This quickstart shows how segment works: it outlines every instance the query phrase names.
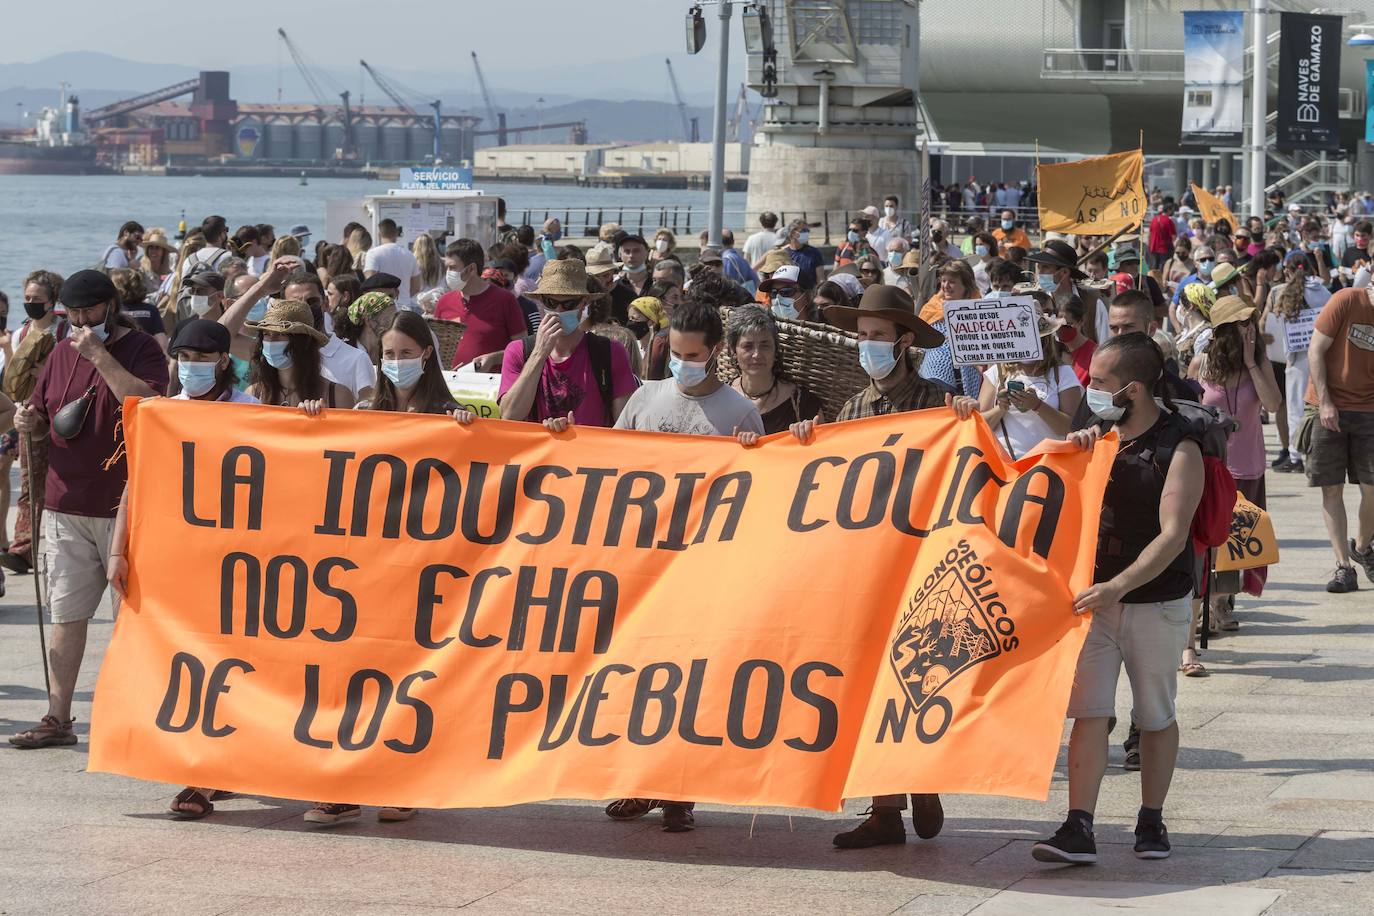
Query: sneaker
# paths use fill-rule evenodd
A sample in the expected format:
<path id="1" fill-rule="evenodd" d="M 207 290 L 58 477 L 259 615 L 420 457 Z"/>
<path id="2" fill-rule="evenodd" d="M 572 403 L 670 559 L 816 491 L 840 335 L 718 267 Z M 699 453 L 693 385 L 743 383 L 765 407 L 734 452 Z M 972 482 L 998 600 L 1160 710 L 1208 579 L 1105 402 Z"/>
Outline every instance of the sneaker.
<path id="1" fill-rule="evenodd" d="M 1032 848 L 1032 856 L 1036 861 L 1067 864 L 1097 864 L 1097 853 L 1093 833 L 1066 821 L 1052 838 L 1038 842 Z"/>
<path id="2" fill-rule="evenodd" d="M 415 815 L 417 809 L 389 806 L 385 806 L 378 809 L 377 817 L 380 822 L 400 822 L 412 819 Z"/>
<path id="3" fill-rule="evenodd" d="M 662 828 L 664 832 L 675 833 L 687 832 L 694 829 L 694 814 L 691 809 L 680 803 L 663 803 L 662 808 Z"/>
<path id="4" fill-rule="evenodd" d="M 1153 860 L 1164 859 L 1170 856 L 1171 850 L 1167 830 L 1163 823 L 1155 824 L 1148 824 L 1138 823 L 1135 829 L 1136 842 L 1134 848 L 1136 858 Z"/>
<path id="5" fill-rule="evenodd" d="M 304 814 L 304 821 L 311 823 L 331 825 L 359 818 L 361 811 L 358 805 L 320 803 Z"/>
<path id="6" fill-rule="evenodd" d="M 655 799 L 629 798 L 615 800 L 606 806 L 605 811 L 606 815 L 613 820 L 622 821 L 634 820 L 644 816 L 652 810 L 663 806 L 663 801 Z"/>
<path id="7" fill-rule="evenodd" d="M 1351 557 L 1357 563 L 1362 566 L 1369 581 L 1374 582 L 1374 544 L 1361 551 L 1356 547 L 1354 539 L 1350 539 L 1350 545 Z M 4 594 L 1 590 L 0 594 Z"/>
<path id="8" fill-rule="evenodd" d="M 73 730 L 74 718 L 64 722 L 51 715 L 45 715 L 38 726 L 12 736 L 8 739 L 10 744 L 18 748 L 29 749 L 76 745 L 78 739 Z"/>
<path id="9" fill-rule="evenodd" d="M 1139 746 L 1140 740 L 1140 732 L 1133 722 L 1124 744 L 1125 756 L 1123 763 L 1123 769 L 1129 771 L 1139 771 L 1141 767 Z"/>
<path id="10" fill-rule="evenodd" d="M 1288 450 L 1281 450 L 1276 458 L 1271 462 L 1270 467 L 1275 470 L 1280 471 L 1287 470 L 1287 466 L 1290 461 L 1290 454 Z"/>
<path id="11" fill-rule="evenodd" d="M 900 809 L 892 808 L 870 808 L 866 813 L 868 818 L 854 829 L 837 834 L 832 841 L 836 847 L 844 849 L 868 848 L 881 845 L 903 844 L 906 840 L 906 833 Z"/>
<path id="12" fill-rule="evenodd" d="M 1358 590 L 1358 583 L 1353 566 L 1338 566 L 1326 587 L 1327 593 L 1346 593 Z"/>
<path id="13" fill-rule="evenodd" d="M 1285 466 L 1279 469 L 1281 471 L 1295 473 L 1301 473 L 1305 472 L 1305 465 L 1303 459 L 1298 456 L 1293 456 Z"/>
<path id="14" fill-rule="evenodd" d="M 932 839 L 940 834 L 944 821 L 944 814 L 940 798 L 937 794 L 913 794 L 911 797 L 913 826 L 917 835 L 922 839 Z"/>

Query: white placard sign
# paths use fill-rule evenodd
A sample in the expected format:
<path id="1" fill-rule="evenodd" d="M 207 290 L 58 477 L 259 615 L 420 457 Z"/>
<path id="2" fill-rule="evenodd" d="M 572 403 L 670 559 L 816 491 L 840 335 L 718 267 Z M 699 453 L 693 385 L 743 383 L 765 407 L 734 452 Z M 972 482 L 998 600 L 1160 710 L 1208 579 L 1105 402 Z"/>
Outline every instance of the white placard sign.
<path id="1" fill-rule="evenodd" d="M 1313 332 L 1315 320 L 1321 309 L 1305 308 L 1299 312 L 1295 318 L 1285 320 L 1284 324 L 1286 335 L 1286 353 L 1307 352 Z"/>
<path id="2" fill-rule="evenodd" d="M 1019 296 L 997 299 L 973 300 L 958 300 L 945 303 L 945 314 L 953 363 L 957 366 L 1033 362 L 1042 358 L 1043 353 L 1037 325 L 1035 301 L 1029 297 Z"/>

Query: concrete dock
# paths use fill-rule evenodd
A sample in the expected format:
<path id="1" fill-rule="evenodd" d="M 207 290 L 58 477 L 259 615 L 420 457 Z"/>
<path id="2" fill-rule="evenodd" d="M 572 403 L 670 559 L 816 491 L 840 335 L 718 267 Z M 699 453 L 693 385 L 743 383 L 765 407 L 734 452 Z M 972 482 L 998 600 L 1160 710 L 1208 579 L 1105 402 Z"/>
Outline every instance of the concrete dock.
<path id="1" fill-rule="evenodd" d="M 163 812 L 178 787 L 85 773 L 91 693 L 112 626 L 106 610 L 93 626 L 76 706 L 79 746 L 28 752 L 0 746 L 0 881 L 2 914 L 415 914 L 467 910 L 512 913 L 620 913 L 1067 914 L 1113 911 L 1223 916 L 1374 913 L 1374 586 L 1360 573 L 1360 592 L 1332 596 L 1322 590 L 1333 565 L 1316 497 L 1299 476 L 1273 474 L 1268 494 L 1283 552 L 1264 597 L 1239 602 L 1240 632 L 1217 639 L 1204 658 L 1212 677 L 1180 682 L 1183 752 L 1165 816 L 1174 842 L 1174 857 L 1158 863 L 1134 859 L 1130 832 L 1139 800 L 1137 774 L 1122 771 L 1119 727 L 1098 813 L 1099 866 L 1068 869 L 1033 862 L 1029 846 L 1056 829 L 1066 806 L 1062 756 L 1048 803 L 967 796 L 945 797 L 946 827 L 939 839 L 865 851 L 837 852 L 829 837 L 853 824 L 867 801 L 854 801 L 845 815 L 700 806 L 695 833 L 664 835 L 654 816 L 629 824 L 609 822 L 597 803 L 557 801 L 505 809 L 424 811 L 408 823 L 380 824 L 370 808 L 354 823 L 324 830 L 302 822 L 307 802 L 245 797 L 217 803 L 216 815 L 201 822 L 174 822 Z M 9 734 L 36 721 L 45 710 L 30 578 L 10 576 L 0 610 L 0 728 Z M 1117 708 L 1124 719 L 1131 704 L 1123 677 Z"/>

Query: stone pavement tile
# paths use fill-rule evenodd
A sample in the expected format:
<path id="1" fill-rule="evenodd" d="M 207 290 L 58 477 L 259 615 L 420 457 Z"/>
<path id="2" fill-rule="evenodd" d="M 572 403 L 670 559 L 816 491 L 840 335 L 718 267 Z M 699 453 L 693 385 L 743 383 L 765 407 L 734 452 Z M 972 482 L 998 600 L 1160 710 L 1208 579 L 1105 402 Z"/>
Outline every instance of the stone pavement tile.
<path id="1" fill-rule="evenodd" d="M 1364 872 L 1374 872 L 1374 833 L 1363 833 L 1332 831 L 1325 831 L 1300 849 L 1295 856 L 1286 863 L 1284 868 L 1321 869 Z M 1374 908 L 1373 900 L 1370 908 Z"/>
<path id="2" fill-rule="evenodd" d="M 113 893 L 99 885 L 63 888 L 48 894 L 41 892 L 25 899 L 24 906 L 6 910 L 0 904 L 0 912 L 26 913 L 35 916 L 108 916 L 121 913 L 138 914 L 142 916 L 216 916 L 252 899 L 244 895 L 210 895 L 197 890 L 194 871 L 188 871 L 179 882 L 162 886 L 144 886 Z"/>
<path id="3" fill-rule="evenodd" d="M 1316 834 L 1316 830 L 1298 830 L 1280 831 L 1269 828 L 1261 828 L 1238 826 L 1230 826 L 1208 841 L 1206 845 L 1221 848 L 1250 848 L 1280 850 L 1296 850 L 1306 843 Z"/>
<path id="4" fill-rule="evenodd" d="M 1340 773 L 1316 773 L 1294 776 L 1286 781 L 1270 795 L 1270 799 L 1318 799 L 1365 802 L 1374 802 L 1374 772 L 1344 772 Z"/>
<path id="5" fill-rule="evenodd" d="M 1225 886 L 1212 887 L 1183 884 L 1154 884 L 1080 880 L 1055 877 L 1051 878 L 1027 878 L 995 896 L 972 912 L 978 916 L 1061 916 L 1066 913 L 1123 912 L 1155 913 L 1164 916 L 1259 916 L 1280 897 L 1281 891 L 1256 888 Z M 1075 876 L 1087 874 L 1089 869 L 1074 871 Z"/>
<path id="6" fill-rule="evenodd" d="M 937 894 L 922 894 L 895 911 L 893 916 L 963 916 L 970 913 L 985 902 L 986 898 L 974 896 Z"/>
<path id="7" fill-rule="evenodd" d="M 1325 734 L 1374 736 L 1374 717 L 1324 716 L 1319 717 L 1275 714 L 1263 714 L 1244 712 L 1225 712 L 1200 728 L 1209 731 L 1233 731 L 1274 735 L 1277 744 L 1282 736 L 1321 735 Z M 1366 676 L 1374 676 L 1374 671 L 1368 671 Z"/>
<path id="8" fill-rule="evenodd" d="M 1222 849 L 1207 847 L 1180 848 L 1166 861 L 1148 861 L 1137 859 L 1128 843 L 1105 843 L 1099 836 L 1098 845 L 1099 865 L 1093 869 L 1037 863 L 1031 858 L 1031 842 L 1015 841 L 978 864 L 978 868 L 1013 869 L 1019 867 L 1029 875 L 1051 877 L 1070 869 L 1075 880 L 1098 881 L 1136 881 L 1167 883 L 1198 883 L 1231 882 L 1257 879 L 1287 861 L 1292 855 L 1291 851 Z"/>
<path id="9" fill-rule="evenodd" d="M 593 916 L 604 914 L 702 913 L 794 916 L 797 912 L 848 914 L 888 914 L 910 901 L 913 895 L 900 890 L 876 888 L 870 891 L 805 889 L 803 893 L 780 893 L 777 889 L 729 884 L 721 886 L 672 881 L 650 884 L 627 884 L 612 878 L 560 879 L 554 887 L 543 876 L 523 881 L 493 893 L 464 908 L 464 912 L 587 914 Z"/>
<path id="10" fill-rule="evenodd" d="M 441 900 L 425 905 L 413 903 L 398 904 L 381 901 L 349 900 L 345 905 L 336 901 L 273 897 L 254 897 L 222 910 L 222 916 L 339 916 L 343 913 L 365 916 L 420 916 L 458 913 L 462 905 L 456 902 L 449 904 Z"/>
<path id="11" fill-rule="evenodd" d="M 1374 876 L 1367 873 L 1292 869 L 1281 868 L 1274 871 L 1252 885 L 1283 891 L 1283 898 L 1266 912 L 1266 916 L 1367 916 L 1374 908 Z"/>

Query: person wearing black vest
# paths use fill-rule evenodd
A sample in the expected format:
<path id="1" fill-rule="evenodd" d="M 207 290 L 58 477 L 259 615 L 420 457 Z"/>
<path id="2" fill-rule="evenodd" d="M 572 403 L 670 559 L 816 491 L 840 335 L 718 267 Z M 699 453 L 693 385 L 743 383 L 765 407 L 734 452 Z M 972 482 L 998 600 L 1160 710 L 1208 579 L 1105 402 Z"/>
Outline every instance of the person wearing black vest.
<path id="1" fill-rule="evenodd" d="M 1093 356 L 1086 399 L 1097 416 L 1113 425 L 1121 440 L 1104 496 L 1093 584 L 1075 599 L 1074 613 L 1093 612 L 1092 623 L 1078 661 L 1068 713 L 1075 720 L 1068 748 L 1069 813 L 1054 837 L 1035 844 L 1031 854 L 1039 861 L 1076 864 L 1096 863 L 1093 815 L 1106 765 L 1109 728 L 1120 670 L 1125 667 L 1133 693 L 1133 718 L 1141 730 L 1141 806 L 1135 831 L 1137 858 L 1164 859 L 1171 853 L 1162 813 L 1177 758 L 1179 735 L 1175 712 L 1178 660 L 1188 641 L 1195 557 L 1189 531 L 1202 494 L 1204 479 L 1201 450 L 1193 432 L 1179 415 L 1158 405 L 1153 397 L 1165 363 L 1159 347 L 1145 335 L 1132 333 L 1109 339 Z M 1101 434 L 1097 426 L 1070 435 L 1070 441 L 1084 449 L 1092 448 Z"/>

